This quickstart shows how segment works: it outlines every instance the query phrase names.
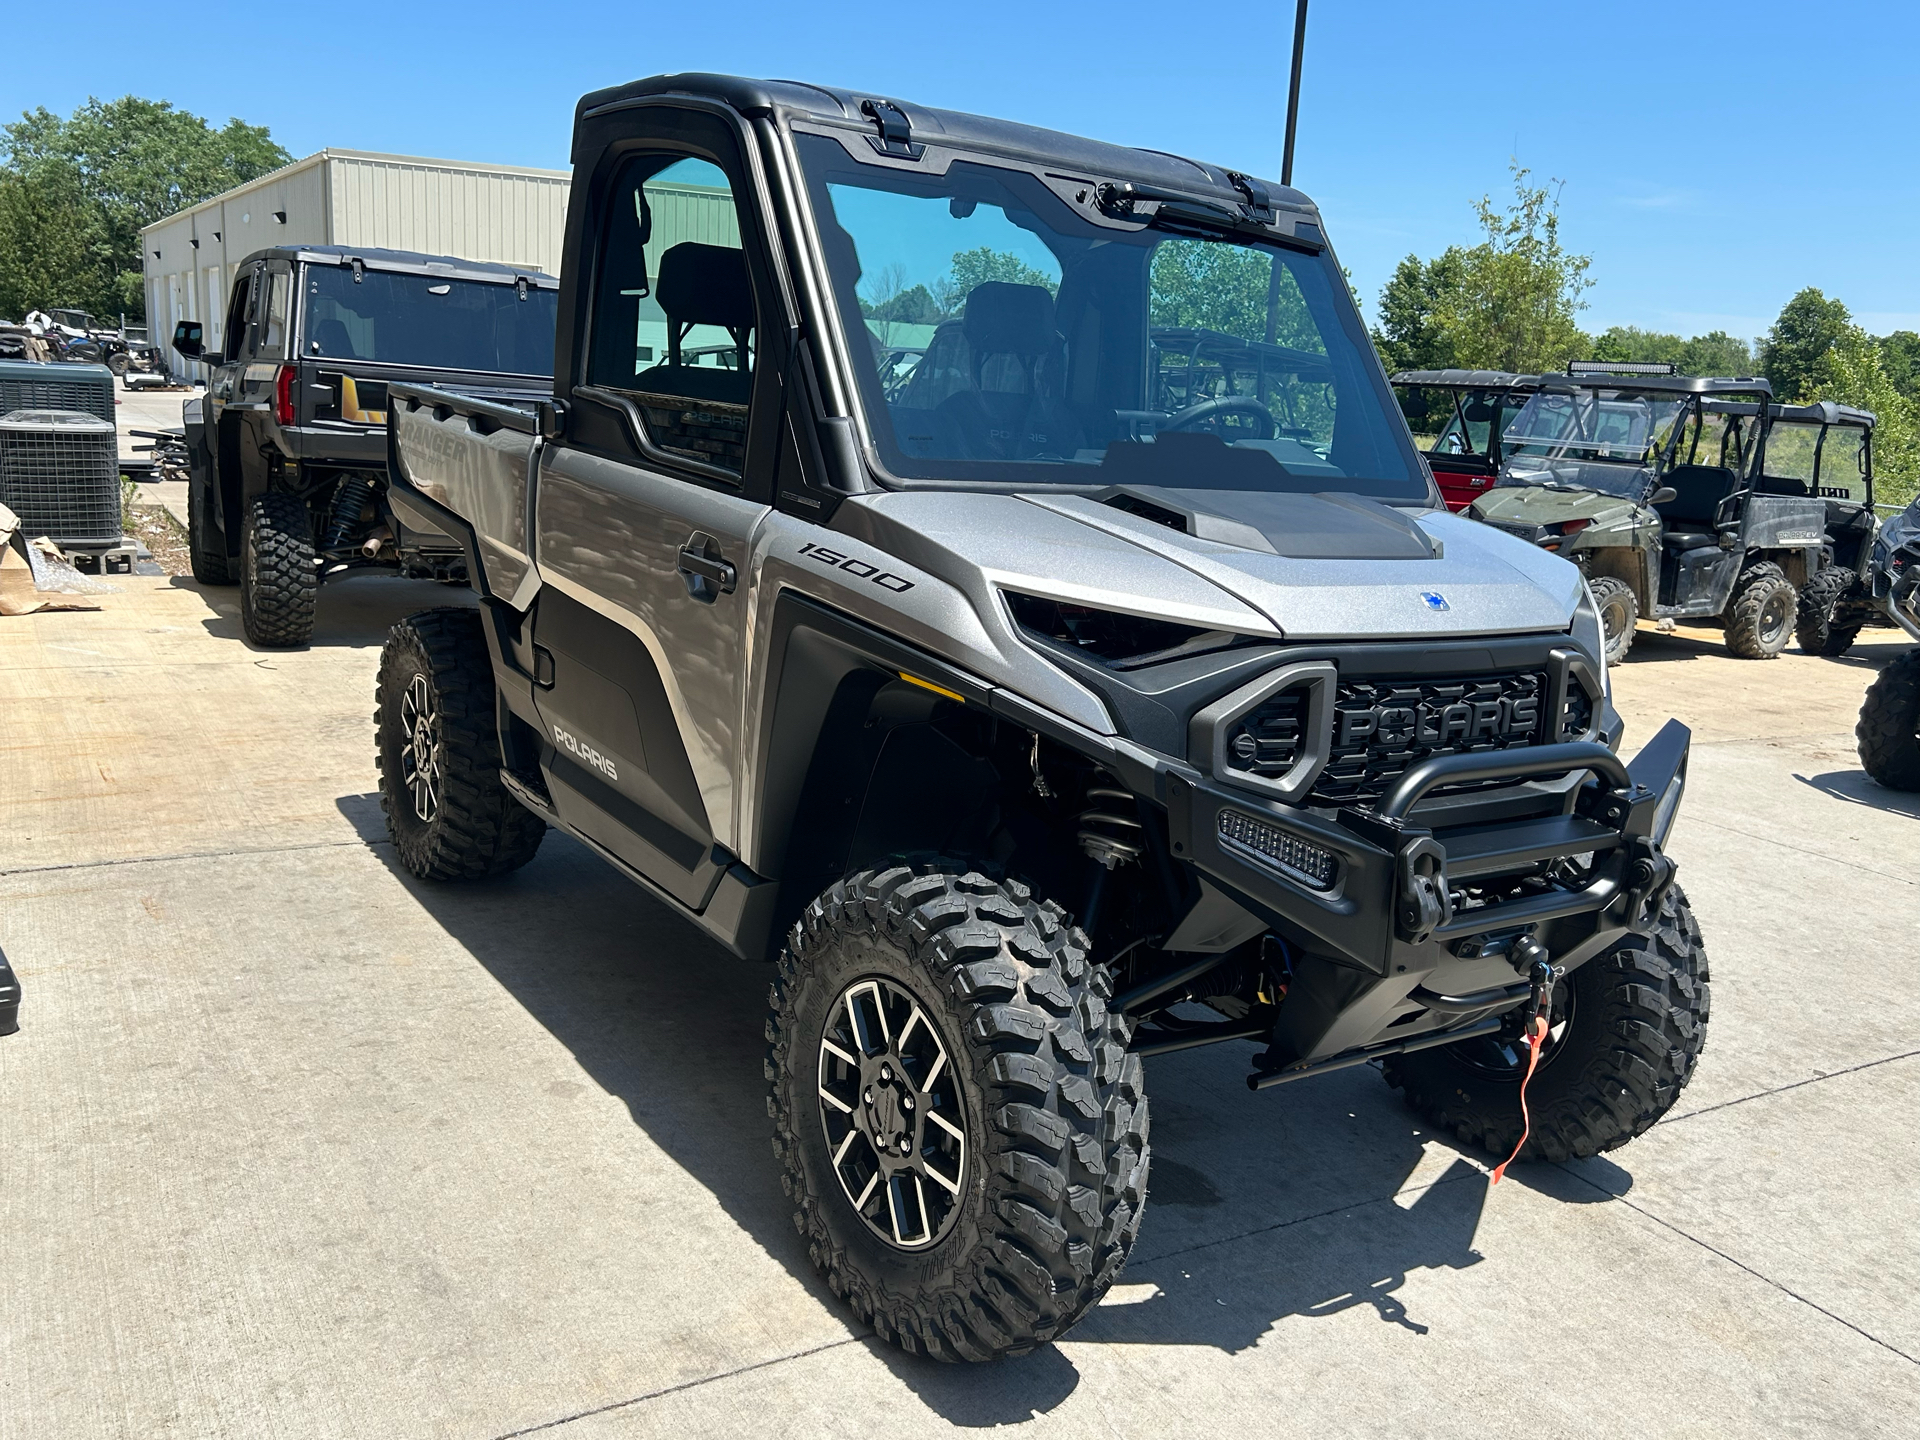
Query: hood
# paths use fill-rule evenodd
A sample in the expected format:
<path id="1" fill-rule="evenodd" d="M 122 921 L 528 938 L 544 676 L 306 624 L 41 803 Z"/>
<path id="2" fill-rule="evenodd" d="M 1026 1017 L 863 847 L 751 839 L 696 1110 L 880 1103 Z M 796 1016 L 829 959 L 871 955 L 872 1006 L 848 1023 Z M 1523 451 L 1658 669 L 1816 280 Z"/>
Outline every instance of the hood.
<path id="1" fill-rule="evenodd" d="M 1495 523 L 1510 523 L 1531 526 L 1553 525 L 1576 519 L 1599 521 L 1634 512 L 1638 507 L 1622 497 L 1588 490 L 1574 492 L 1540 486 L 1513 486 L 1497 487 L 1476 498 L 1467 512 L 1475 518 Z"/>
<path id="2" fill-rule="evenodd" d="M 1115 610 L 1303 640 L 1425 639 L 1565 631 L 1582 594 L 1576 567 L 1510 535 L 1443 511 L 1408 511 L 1345 495 L 1308 496 L 1199 491 L 1153 492 L 1129 488 L 1096 496 L 1029 493 L 1014 495 L 953 490 L 897 492 L 844 505 L 835 526 L 857 525 L 877 542 L 970 588 L 953 570 L 966 565 L 986 584 Z"/>

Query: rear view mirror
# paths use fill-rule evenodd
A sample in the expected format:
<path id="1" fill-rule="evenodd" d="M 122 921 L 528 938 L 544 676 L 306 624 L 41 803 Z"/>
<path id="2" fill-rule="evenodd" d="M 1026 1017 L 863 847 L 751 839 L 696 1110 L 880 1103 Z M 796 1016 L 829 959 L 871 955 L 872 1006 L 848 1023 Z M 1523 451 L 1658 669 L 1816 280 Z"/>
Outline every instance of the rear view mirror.
<path id="1" fill-rule="evenodd" d="M 1677 492 L 1672 486 L 1661 486 L 1651 495 L 1646 503 L 1651 506 L 1656 506 L 1667 503 L 1677 499 Z"/>

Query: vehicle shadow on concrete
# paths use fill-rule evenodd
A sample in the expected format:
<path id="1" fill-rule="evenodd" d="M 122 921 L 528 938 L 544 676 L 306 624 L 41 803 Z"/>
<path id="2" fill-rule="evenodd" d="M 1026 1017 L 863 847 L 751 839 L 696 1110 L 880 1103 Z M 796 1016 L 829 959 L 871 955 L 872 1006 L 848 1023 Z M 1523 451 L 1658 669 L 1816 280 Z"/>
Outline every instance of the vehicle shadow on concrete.
<path id="1" fill-rule="evenodd" d="M 1886 788 L 1871 780 L 1863 770 L 1842 770 L 1811 776 L 1794 773 L 1793 778 L 1799 783 L 1838 800 L 1891 813 L 1920 818 L 1920 795 Z"/>
<path id="2" fill-rule="evenodd" d="M 1686 661 L 1709 656 L 1724 656 L 1728 654 L 1724 642 L 1717 637 L 1706 639 L 1683 635 L 1659 632 L 1650 628 L 1641 628 L 1636 633 L 1633 645 L 1625 660 L 1616 663 L 1622 668 L 1630 668 L 1638 664 Z"/>
<path id="3" fill-rule="evenodd" d="M 1483 1264 L 1474 1239 L 1488 1191 L 1485 1164 L 1429 1131 L 1369 1067 L 1255 1095 L 1244 1085 L 1253 1047 L 1234 1045 L 1149 1061 L 1154 1153 L 1148 1212 L 1134 1256 L 1111 1296 L 1070 1333 L 1067 1349 L 1050 1346 L 986 1370 L 917 1359 L 875 1340 L 869 1348 L 934 1411 L 963 1427 L 1016 1424 L 1051 1410 L 1075 1390 L 1081 1376 L 1068 1351 L 1087 1344 L 1209 1345 L 1230 1353 L 1248 1349 L 1287 1317 L 1325 1317 L 1365 1305 L 1384 1323 L 1428 1333 L 1417 1291 L 1420 1273 Z M 426 885 L 403 872 L 385 835 L 376 795 L 347 795 L 337 807 L 422 908 L 571 1053 L 592 1081 L 625 1104 L 637 1128 L 712 1195 L 767 1254 L 800 1280 L 825 1308 L 853 1320 L 812 1269 L 768 1148 L 763 1063 L 768 966 L 732 957 L 568 837 L 553 832 L 526 869 L 485 885 Z M 1623 1171 L 1605 1190 L 1548 1165 L 1520 1165 L 1509 1180 L 1576 1203 L 1606 1200 L 1632 1184 Z M 660 1243 L 637 1220 L 635 1243 Z"/>
<path id="4" fill-rule="evenodd" d="M 319 591 L 314 632 L 307 645 L 293 649 L 364 649 L 382 646 L 392 625 L 409 615 L 434 608 L 472 608 L 478 600 L 468 587 L 405 579 L 381 571 L 353 575 L 323 585 Z M 210 611 L 200 622 L 211 637 L 235 641 L 264 654 L 281 652 L 254 646 L 246 641 L 241 620 L 239 587 L 204 586 L 186 576 L 174 576 L 171 585 L 201 593 Z"/>

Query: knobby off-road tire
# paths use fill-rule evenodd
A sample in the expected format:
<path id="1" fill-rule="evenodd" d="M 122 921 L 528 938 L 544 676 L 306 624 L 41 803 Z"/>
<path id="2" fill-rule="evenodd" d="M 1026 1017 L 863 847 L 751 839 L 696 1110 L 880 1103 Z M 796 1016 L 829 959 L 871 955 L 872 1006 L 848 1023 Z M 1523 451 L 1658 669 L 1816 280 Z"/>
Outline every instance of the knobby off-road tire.
<path id="1" fill-rule="evenodd" d="M 1805 653 L 1832 658 L 1841 656 L 1850 648 L 1862 627 L 1858 621 L 1836 624 L 1836 611 L 1840 601 L 1855 584 L 1857 578 L 1852 571 L 1829 565 L 1817 572 L 1800 593 L 1795 633 L 1799 646 Z"/>
<path id="2" fill-rule="evenodd" d="M 1779 566 L 1767 561 L 1748 567 L 1739 578 L 1725 614 L 1725 633 L 1728 650 L 1738 658 L 1771 659 L 1781 654 L 1792 635 L 1797 609 L 1796 591 Z"/>
<path id="3" fill-rule="evenodd" d="M 1617 577 L 1602 576 L 1590 580 L 1589 586 L 1601 618 L 1606 662 L 1610 665 L 1621 663 L 1630 651 L 1636 634 L 1636 626 L 1639 616 L 1637 599 L 1631 587 Z"/>
<path id="4" fill-rule="evenodd" d="M 243 528 L 240 583 L 243 628 L 249 641 L 260 647 L 282 648 L 306 645 L 312 634 L 318 590 L 316 555 L 307 505 L 297 497 L 271 491 L 256 497 L 248 505 Z"/>
<path id="5" fill-rule="evenodd" d="M 1668 1111 L 1688 1083 L 1703 1047 L 1710 1006 L 1708 964 L 1697 925 L 1678 885 L 1664 899 L 1656 932 L 1644 941 L 1637 937 L 1577 969 L 1556 990 L 1551 1036 L 1526 1097 L 1534 1121 L 1524 1157 L 1562 1162 L 1614 1149 L 1643 1133 Z M 1390 1058 L 1383 1065 L 1385 1077 L 1431 1125 L 1502 1159 L 1511 1152 L 1523 1132 L 1519 1096 L 1524 1043 L 1481 1040 Z"/>
<path id="6" fill-rule="evenodd" d="M 223 536 L 214 524 L 209 509 L 212 497 L 203 493 L 206 487 L 189 479 L 188 504 L 188 523 L 191 576 L 199 583 L 210 586 L 229 586 L 235 583 Z"/>
<path id="7" fill-rule="evenodd" d="M 1140 1059 L 1127 1053 L 1128 1024 L 1107 1009 L 1111 976 L 1088 960 L 1088 940 L 1057 907 L 1015 880 L 997 880 L 954 860 L 922 860 L 854 874 L 812 902 L 789 936 L 771 992 L 766 1069 L 774 1150 L 812 1261 L 839 1295 L 887 1341 L 937 1359 L 982 1361 L 1026 1352 L 1061 1335 L 1111 1286 L 1138 1234 L 1149 1166 L 1149 1121 Z M 942 1228 L 902 1226 L 884 1198 L 880 1211 L 900 1233 L 936 1236 L 916 1249 L 889 1243 L 855 1207 L 858 1166 L 879 1150 L 847 1121 L 838 1160 L 827 1136 L 833 1109 L 821 1094 L 848 1070 L 822 1043 L 848 994 L 866 980 L 915 998 L 944 1050 L 956 1086 L 949 1095 L 924 1094 L 918 1111 L 944 1105 L 966 1133 L 956 1195 L 927 1186 L 946 1209 Z M 905 1146 L 919 1164 L 933 1121 Z"/>
<path id="8" fill-rule="evenodd" d="M 1868 775 L 1882 786 L 1907 791 L 1920 791 L 1920 649 L 1909 651 L 1883 669 L 1867 692 L 1856 728 L 1859 756 Z"/>
<path id="9" fill-rule="evenodd" d="M 440 609 L 414 615 L 393 627 L 383 649 L 376 694 L 377 759 L 382 810 L 401 862 L 414 876 L 435 880 L 474 880 L 502 874 L 526 864 L 537 853 L 546 823 L 520 805 L 502 783 L 493 675 L 479 613 L 463 609 Z"/>

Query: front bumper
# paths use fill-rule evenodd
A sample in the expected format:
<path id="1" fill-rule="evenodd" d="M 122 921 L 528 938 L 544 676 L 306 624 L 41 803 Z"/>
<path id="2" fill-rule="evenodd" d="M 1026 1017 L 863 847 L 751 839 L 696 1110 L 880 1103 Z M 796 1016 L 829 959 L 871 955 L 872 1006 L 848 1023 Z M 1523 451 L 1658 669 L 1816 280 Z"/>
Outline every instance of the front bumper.
<path id="1" fill-rule="evenodd" d="M 1164 784 L 1172 850 L 1287 931 L 1308 935 L 1352 965 L 1379 976 L 1443 971 L 1451 961 L 1494 953 L 1510 936 L 1527 932 L 1546 945 L 1558 964 L 1571 968 L 1654 926 L 1674 868 L 1661 851 L 1684 790 L 1691 732 L 1671 720 L 1629 764 L 1597 742 L 1575 742 L 1504 751 L 1434 756 L 1410 768 L 1376 806 L 1329 813 L 1258 799 L 1245 790 L 1196 775 L 1168 772 Z M 1509 792 L 1468 807 L 1421 806 L 1437 788 L 1469 781 L 1549 781 L 1572 773 L 1588 775 L 1582 784 L 1523 803 Z M 1585 860 L 1578 884 L 1547 876 L 1543 868 L 1555 860 Z"/>

